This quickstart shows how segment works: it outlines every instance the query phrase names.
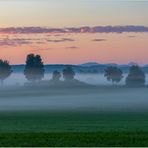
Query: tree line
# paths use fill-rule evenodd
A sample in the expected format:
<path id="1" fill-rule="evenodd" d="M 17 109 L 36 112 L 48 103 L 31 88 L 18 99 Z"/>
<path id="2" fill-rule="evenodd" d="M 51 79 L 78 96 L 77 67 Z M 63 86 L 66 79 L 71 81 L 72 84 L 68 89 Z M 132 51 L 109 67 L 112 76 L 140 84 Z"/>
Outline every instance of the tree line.
<path id="1" fill-rule="evenodd" d="M 45 70 L 44 68 L 44 64 L 40 55 L 30 54 L 28 55 L 27 55 L 25 67 L 24 72 L 24 74 L 27 80 L 32 82 L 41 81 L 44 77 Z M 145 74 L 142 70 L 138 65 L 134 65 L 129 68 L 129 72 L 125 80 L 127 86 L 144 86 L 146 77 L 145 78 Z M 122 70 L 118 67 L 114 66 L 110 66 L 106 68 L 104 72 L 104 75 L 108 81 L 111 81 L 113 85 L 114 85 L 120 82 L 123 78 L 124 77 L 123 74 Z M 58 82 L 62 76 L 63 74 L 64 81 L 73 81 L 74 79 L 75 73 L 71 66 L 67 66 L 63 69 L 62 74 L 57 70 L 53 71 L 52 78 L 53 81 Z M 0 77 L 1 85 L 3 85 L 4 80 L 10 76 L 12 72 L 11 67 L 8 61 L 4 60 L 0 60 Z"/>

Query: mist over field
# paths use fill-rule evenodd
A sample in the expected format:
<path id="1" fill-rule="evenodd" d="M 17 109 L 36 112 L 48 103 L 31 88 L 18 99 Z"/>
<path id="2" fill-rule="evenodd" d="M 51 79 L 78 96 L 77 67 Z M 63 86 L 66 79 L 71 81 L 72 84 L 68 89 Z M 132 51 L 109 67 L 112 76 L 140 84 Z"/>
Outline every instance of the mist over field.
<path id="1" fill-rule="evenodd" d="M 55 87 L 34 87 L 24 86 L 23 83 L 27 82 L 24 75 L 20 73 L 14 73 L 6 80 L 5 84 L 6 86 L 0 89 L 0 111 L 15 110 L 43 110 L 56 111 L 60 110 L 65 111 L 63 110 L 80 111 L 143 111 L 148 110 L 148 87 L 136 88 L 130 88 L 124 87 L 124 79 L 118 84 L 119 86 L 112 87 L 110 82 L 107 81 L 103 74 L 76 74 L 75 78 L 88 84 L 93 84 L 94 86 L 87 85 L 83 87 L 69 86 L 63 87 L 65 86 Z M 47 80 L 51 79 L 52 74 L 46 74 L 44 79 Z"/>
<path id="2" fill-rule="evenodd" d="M 107 81 L 103 74 L 76 74 L 75 78 L 81 81 L 85 82 L 89 84 L 96 85 L 111 85 L 111 82 Z M 27 82 L 26 78 L 25 77 L 22 73 L 12 73 L 12 75 L 6 80 L 5 85 L 9 86 L 10 85 L 22 85 L 26 82 Z M 52 77 L 52 73 L 47 74 L 46 72 L 44 79 L 45 80 L 50 80 Z M 124 79 L 119 83 L 120 84 L 124 84 Z"/>
<path id="3" fill-rule="evenodd" d="M 81 81 L 85 82 L 89 84 L 96 85 L 111 85 L 113 84 L 109 81 L 107 81 L 107 80 L 104 76 L 104 74 L 76 74 L 75 78 Z M 6 79 L 5 84 L 5 85 L 9 86 L 12 85 L 10 86 L 15 85 L 22 85 L 26 82 L 27 82 L 26 78 L 25 77 L 22 73 L 12 73 L 10 77 Z M 52 73 L 48 73 L 48 75 L 46 72 L 44 79 L 45 80 L 50 80 L 52 77 Z M 125 79 L 127 75 L 128 74 L 124 74 L 124 78 L 117 84 L 120 85 L 124 85 L 125 83 Z M 148 76 L 146 73 L 146 84 L 148 84 Z"/>

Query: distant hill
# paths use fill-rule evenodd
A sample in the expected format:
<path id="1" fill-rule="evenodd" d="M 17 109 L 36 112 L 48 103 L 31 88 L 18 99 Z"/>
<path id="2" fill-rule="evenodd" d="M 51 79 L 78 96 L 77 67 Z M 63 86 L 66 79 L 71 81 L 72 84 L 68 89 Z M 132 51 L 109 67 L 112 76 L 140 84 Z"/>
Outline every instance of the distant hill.
<path id="1" fill-rule="evenodd" d="M 132 62 L 128 63 L 129 66 L 138 65 L 138 64 L 134 62 Z"/>
<path id="2" fill-rule="evenodd" d="M 95 62 L 89 62 L 87 63 L 82 64 L 79 66 L 89 66 L 87 67 L 99 65 L 99 63 Z"/>
<path id="3" fill-rule="evenodd" d="M 75 72 L 80 73 L 86 74 L 88 73 L 95 74 L 100 73 L 104 73 L 104 70 L 109 66 L 117 66 L 125 73 L 127 73 L 131 64 L 130 65 L 126 64 L 128 65 L 120 65 L 113 63 L 105 64 L 101 64 L 94 62 L 88 62 L 90 63 L 86 63 L 78 65 L 71 65 Z M 54 71 L 55 70 L 57 70 L 61 72 L 67 65 L 63 64 L 53 64 L 49 65 L 45 65 L 45 73 L 50 73 Z M 12 69 L 14 73 L 23 73 L 25 66 L 26 65 L 12 65 Z M 146 65 L 142 67 L 144 72 L 147 73 L 148 73 L 148 65 Z"/>

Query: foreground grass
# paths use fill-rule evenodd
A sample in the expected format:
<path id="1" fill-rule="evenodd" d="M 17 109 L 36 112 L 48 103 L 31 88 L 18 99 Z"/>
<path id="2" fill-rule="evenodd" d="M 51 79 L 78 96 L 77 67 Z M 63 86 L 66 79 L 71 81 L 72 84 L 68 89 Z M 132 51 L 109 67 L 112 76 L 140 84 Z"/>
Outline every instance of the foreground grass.
<path id="1" fill-rule="evenodd" d="M 6 133 L 0 134 L 0 146 L 18 146 L 16 147 L 23 146 L 42 146 L 40 147 L 49 146 L 65 146 L 63 147 L 75 146 L 79 147 L 80 146 L 126 146 L 148 146 L 148 132 L 89 132 L 91 133 L 85 132 L 77 132 L 75 133 Z"/>
<path id="2" fill-rule="evenodd" d="M 66 147 L 73 146 L 148 146 L 148 113 L 146 112 L 139 113 L 111 112 L 65 112 L 58 112 L 38 111 L 26 112 L 21 111 L 19 112 L 0 112 L 0 146 L 42 146 L 62 146 Z"/>

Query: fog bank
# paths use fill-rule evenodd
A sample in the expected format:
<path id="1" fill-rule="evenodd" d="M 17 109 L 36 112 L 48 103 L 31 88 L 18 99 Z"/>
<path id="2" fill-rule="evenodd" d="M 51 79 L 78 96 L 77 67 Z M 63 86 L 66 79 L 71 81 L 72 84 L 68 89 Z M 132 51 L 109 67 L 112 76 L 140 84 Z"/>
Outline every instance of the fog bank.
<path id="1" fill-rule="evenodd" d="M 85 82 L 89 84 L 96 85 L 109 85 L 113 84 L 109 81 L 107 81 L 103 74 L 79 74 L 77 73 L 75 77 L 77 79 L 81 81 Z M 9 86 L 7 85 L 22 85 L 26 82 L 27 82 L 26 78 L 25 77 L 22 73 L 12 73 L 12 75 L 8 78 L 6 79 L 5 84 L 5 85 Z M 52 78 L 52 74 L 51 73 L 47 74 L 46 72 L 44 79 L 44 80 L 48 80 Z M 124 78 L 120 81 L 122 82 L 117 83 L 120 85 L 124 85 L 125 83 L 125 78 L 127 75 L 128 74 L 124 74 Z M 146 84 L 148 84 L 148 76 L 146 73 Z"/>
<path id="2" fill-rule="evenodd" d="M 21 87 L 23 88 L 10 88 L 7 90 L 0 90 L 0 109 L 1 111 L 12 110 L 49 110 L 56 111 L 60 110 L 87 111 L 143 111 L 147 110 L 148 112 L 148 88 L 131 88 L 119 87 L 115 88 L 111 87 L 81 87 L 61 88 L 54 88 L 50 87 L 46 88 L 27 88 Z"/>

